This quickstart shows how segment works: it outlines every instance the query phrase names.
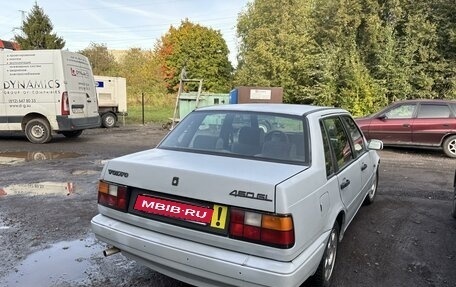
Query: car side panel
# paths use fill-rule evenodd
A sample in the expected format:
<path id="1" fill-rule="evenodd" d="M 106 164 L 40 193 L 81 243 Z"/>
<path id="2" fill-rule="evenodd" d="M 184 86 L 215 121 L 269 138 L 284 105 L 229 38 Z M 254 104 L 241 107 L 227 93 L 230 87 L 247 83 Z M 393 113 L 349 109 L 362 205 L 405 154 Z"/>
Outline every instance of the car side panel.
<path id="1" fill-rule="evenodd" d="M 414 120 L 412 127 L 412 138 L 413 144 L 417 145 L 436 146 L 440 146 L 445 135 L 449 134 L 452 130 L 456 134 L 456 118 L 446 118 L 438 119 L 422 118 L 418 118 Z"/>
<path id="2" fill-rule="evenodd" d="M 368 131 L 369 139 L 377 139 L 381 140 L 386 144 L 410 144 L 412 141 L 412 127 L 413 119 L 384 119 L 372 118 Z"/>
<path id="3" fill-rule="evenodd" d="M 347 210 L 346 218 L 349 222 L 353 218 L 358 208 L 359 204 L 359 199 L 362 188 L 360 170 L 360 161 L 358 160 L 348 166 L 337 175 L 338 182 L 340 190 L 340 196 Z M 342 186 L 347 185 L 344 187 Z"/>

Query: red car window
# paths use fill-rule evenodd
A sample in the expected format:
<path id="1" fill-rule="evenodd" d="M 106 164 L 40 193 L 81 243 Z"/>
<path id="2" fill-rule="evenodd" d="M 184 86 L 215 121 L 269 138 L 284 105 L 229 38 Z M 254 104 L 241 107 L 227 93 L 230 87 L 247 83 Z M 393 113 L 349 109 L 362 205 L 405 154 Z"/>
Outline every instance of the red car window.
<path id="1" fill-rule="evenodd" d="M 450 110 L 448 106 L 449 105 L 443 105 L 425 104 L 421 104 L 417 117 L 418 118 L 449 118 L 451 114 Z"/>

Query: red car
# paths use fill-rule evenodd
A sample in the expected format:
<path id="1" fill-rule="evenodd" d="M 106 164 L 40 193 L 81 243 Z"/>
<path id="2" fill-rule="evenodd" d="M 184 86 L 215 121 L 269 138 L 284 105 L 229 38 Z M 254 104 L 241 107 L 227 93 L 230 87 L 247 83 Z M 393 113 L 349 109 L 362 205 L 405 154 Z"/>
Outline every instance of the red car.
<path id="1" fill-rule="evenodd" d="M 446 155 L 456 159 L 456 100 L 406 100 L 393 103 L 375 114 L 362 118 L 355 119 L 357 123 L 362 130 L 367 139 L 377 139 L 382 140 L 385 145 L 411 147 L 436 148 L 442 148 Z"/>

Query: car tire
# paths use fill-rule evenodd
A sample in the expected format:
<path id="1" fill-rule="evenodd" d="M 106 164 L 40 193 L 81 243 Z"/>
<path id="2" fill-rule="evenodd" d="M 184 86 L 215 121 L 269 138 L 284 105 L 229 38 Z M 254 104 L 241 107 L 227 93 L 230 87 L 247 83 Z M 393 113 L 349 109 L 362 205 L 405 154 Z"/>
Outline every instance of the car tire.
<path id="1" fill-rule="evenodd" d="M 40 118 L 36 118 L 27 122 L 25 128 L 25 134 L 28 140 L 33 143 L 37 144 L 41 144 L 49 142 L 52 138 L 51 129 L 49 123 L 44 119 Z"/>
<path id="2" fill-rule="evenodd" d="M 377 193 L 378 186 L 379 174 L 378 167 L 375 173 L 374 172 L 374 177 L 372 185 L 370 190 L 367 194 L 363 203 L 365 205 L 369 205 L 373 203 L 376 195 Z"/>
<path id="3" fill-rule="evenodd" d="M 452 215 L 456 220 L 456 169 L 455 171 L 453 185 L 454 191 L 453 195 L 452 208 Z"/>
<path id="4" fill-rule="evenodd" d="M 73 131 L 68 131 L 62 132 L 62 136 L 63 135 L 68 138 L 76 138 L 78 137 L 82 134 L 83 130 L 77 130 Z"/>
<path id="5" fill-rule="evenodd" d="M 320 287 L 326 287 L 330 286 L 336 260 L 339 238 L 340 227 L 338 222 L 336 222 L 331 230 L 325 249 L 324 253 L 317 270 L 310 280 L 311 286 Z"/>
<path id="6" fill-rule="evenodd" d="M 455 218 L 456 220 L 456 191 L 454 196 L 455 198 L 453 199 L 453 203 L 452 214 L 453 218 Z"/>
<path id="7" fill-rule="evenodd" d="M 117 121 L 117 119 L 115 115 L 114 114 L 109 112 L 110 113 L 107 113 L 103 114 L 101 119 L 103 127 L 107 128 L 111 128 L 114 127 Z"/>
<path id="8" fill-rule="evenodd" d="M 443 143 L 443 149 L 445 153 L 448 157 L 455 158 L 456 158 L 456 135 L 453 135 L 446 138 Z"/>

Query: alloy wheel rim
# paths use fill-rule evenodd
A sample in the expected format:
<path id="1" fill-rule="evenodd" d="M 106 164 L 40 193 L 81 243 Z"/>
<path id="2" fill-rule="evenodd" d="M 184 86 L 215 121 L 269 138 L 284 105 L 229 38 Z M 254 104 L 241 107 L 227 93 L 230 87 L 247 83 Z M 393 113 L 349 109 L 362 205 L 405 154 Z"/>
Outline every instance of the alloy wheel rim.
<path id="1" fill-rule="evenodd" d="M 369 198 L 371 199 L 375 196 L 377 184 L 377 176 L 375 173 L 374 176 L 373 182 L 371 188 L 371 190 L 369 192 Z"/>
<path id="2" fill-rule="evenodd" d="M 454 155 L 456 155 L 456 139 L 453 140 L 448 143 L 448 148 L 449 152 L 453 154 Z"/>
<path id="3" fill-rule="evenodd" d="M 337 251 L 337 236 L 336 231 L 337 230 L 333 229 L 330 235 L 326 251 L 326 256 L 324 264 L 324 275 L 325 281 L 329 281 L 330 278 L 332 274 L 334 268 Z"/>

